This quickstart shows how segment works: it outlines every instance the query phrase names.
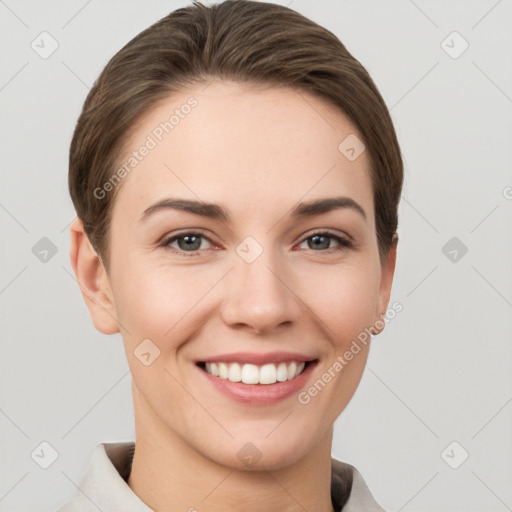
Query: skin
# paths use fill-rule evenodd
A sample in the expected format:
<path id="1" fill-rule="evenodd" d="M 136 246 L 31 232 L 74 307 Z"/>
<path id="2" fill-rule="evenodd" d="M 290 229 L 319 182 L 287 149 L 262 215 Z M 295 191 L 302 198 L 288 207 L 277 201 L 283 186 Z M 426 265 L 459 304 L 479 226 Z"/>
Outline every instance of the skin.
<path id="1" fill-rule="evenodd" d="M 277 350 L 298 351 L 320 359 L 304 390 L 317 380 L 366 328 L 371 328 L 388 307 L 396 256 L 396 239 L 387 259 L 379 261 L 367 151 L 351 162 L 337 148 L 349 134 L 359 134 L 352 123 L 338 109 L 312 95 L 287 88 L 261 88 L 217 80 L 207 87 L 203 84 L 172 95 L 143 117 L 126 146 L 127 154 L 142 145 L 148 134 L 193 94 L 199 104 L 123 179 L 114 205 L 111 229 L 110 274 L 92 249 L 78 219 L 71 226 L 71 262 L 95 327 L 104 334 L 121 333 L 131 372 L 137 443 L 128 485 L 146 504 L 158 511 L 184 510 L 233 511 L 331 511 L 330 471 L 333 424 L 353 396 L 367 362 L 368 343 L 307 406 L 299 403 L 296 395 L 269 406 L 236 403 L 197 376 L 195 361 L 226 352 L 247 351 L 266 353 Z M 138 219 L 146 208 L 161 199 L 171 196 L 220 204 L 233 216 L 231 224 L 172 209 L 161 211 L 143 223 Z M 295 221 L 287 216 L 297 202 L 336 196 L 350 196 L 366 211 L 366 220 L 353 209 L 345 208 Z M 175 241 L 167 248 L 159 245 L 168 235 L 189 233 L 201 228 L 205 237 L 192 257 Z M 234 250 L 249 235 L 261 245 L 263 252 L 253 263 L 247 263 Z M 147 367 L 134 355 L 134 349 L 147 337 L 159 348 L 161 354 Z M 312 244 L 311 235 L 328 228 L 338 235 L 351 237 L 356 245 L 348 249 L 329 237 L 319 249 Z M 249 441 L 263 454 L 250 469 L 238 458 L 237 452 Z"/>

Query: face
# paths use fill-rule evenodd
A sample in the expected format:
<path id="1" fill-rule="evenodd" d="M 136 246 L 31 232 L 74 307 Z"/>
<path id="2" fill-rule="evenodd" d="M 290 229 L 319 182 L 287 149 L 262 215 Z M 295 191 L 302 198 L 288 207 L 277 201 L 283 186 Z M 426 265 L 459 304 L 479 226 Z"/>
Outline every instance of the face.
<path id="1" fill-rule="evenodd" d="M 105 333 L 121 332 L 133 380 L 135 411 L 150 429 L 179 438 L 208 459 L 233 467 L 242 465 L 239 450 L 250 441 L 261 453 L 260 467 L 277 468 L 302 458 L 325 436 L 356 390 L 366 362 L 369 344 L 363 345 L 350 361 L 343 356 L 360 334 L 373 326 L 387 307 L 394 267 L 394 250 L 386 263 L 379 261 L 367 151 L 349 160 L 338 146 L 348 136 L 359 136 L 355 127 L 340 111 L 316 97 L 286 88 L 256 88 L 218 81 L 183 91 L 163 101 L 142 120 L 127 145 L 124 163 L 137 150 L 140 160 L 121 181 L 112 212 L 110 272 L 103 280 L 110 317 L 92 301 L 89 306 L 96 326 Z M 287 378 L 281 362 L 308 360 L 299 376 L 276 384 L 246 384 L 208 374 L 199 364 L 216 360 L 219 370 L 225 361 L 276 363 L 277 375 Z M 193 212 L 156 203 L 177 199 L 220 206 Z M 298 204 L 344 198 L 337 206 L 307 211 Z M 163 124 L 178 109 L 172 129 Z M 247 380 L 253 369 L 239 365 Z M 236 381 L 237 367 L 225 366 Z M 191 96 L 196 100 L 192 108 L 183 108 Z M 267 366 L 272 381 L 272 366 Z"/>

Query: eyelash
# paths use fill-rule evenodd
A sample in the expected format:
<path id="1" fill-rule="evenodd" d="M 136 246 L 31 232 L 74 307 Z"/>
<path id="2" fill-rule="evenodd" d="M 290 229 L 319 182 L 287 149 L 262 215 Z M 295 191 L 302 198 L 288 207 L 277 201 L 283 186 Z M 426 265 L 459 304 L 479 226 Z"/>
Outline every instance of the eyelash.
<path id="1" fill-rule="evenodd" d="M 202 232 L 190 231 L 188 232 L 184 232 L 167 238 L 159 245 L 163 248 L 184 256 L 187 257 L 195 257 L 200 255 L 201 250 L 190 251 L 190 252 L 170 247 L 169 244 L 188 235 L 200 236 L 200 237 L 204 238 L 214 245 L 212 241 L 206 236 Z M 323 231 L 315 232 L 304 238 L 301 243 L 315 236 L 326 236 L 335 240 L 339 243 L 338 247 L 328 249 L 319 251 L 310 250 L 314 252 L 322 252 L 330 254 L 334 252 L 338 252 L 344 250 L 353 248 L 354 244 L 347 239 L 331 232 L 328 229 Z"/>

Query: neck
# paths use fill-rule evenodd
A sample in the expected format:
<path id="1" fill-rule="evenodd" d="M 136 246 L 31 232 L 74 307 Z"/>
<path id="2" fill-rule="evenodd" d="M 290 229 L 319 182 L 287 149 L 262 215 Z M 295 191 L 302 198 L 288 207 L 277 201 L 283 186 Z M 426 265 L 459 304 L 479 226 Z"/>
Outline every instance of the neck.
<path id="1" fill-rule="evenodd" d="M 130 476 L 127 483 L 134 493 L 153 510 L 160 512 L 186 511 L 195 512 L 206 509 L 210 512 L 227 512 L 243 510 L 247 512 L 267 512 L 272 509 L 284 512 L 301 512 L 307 511 L 334 512 L 331 497 L 331 464 L 332 426 L 307 455 L 291 464 L 278 468 L 243 470 L 219 463 L 194 449 L 173 431 L 150 415 L 142 415 L 143 420 L 135 414 L 136 443 Z"/>

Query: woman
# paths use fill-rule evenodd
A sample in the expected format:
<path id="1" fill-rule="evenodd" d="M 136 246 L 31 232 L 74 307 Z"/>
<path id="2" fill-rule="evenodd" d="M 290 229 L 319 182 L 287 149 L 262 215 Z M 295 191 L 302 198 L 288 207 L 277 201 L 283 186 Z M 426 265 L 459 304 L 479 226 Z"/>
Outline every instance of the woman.
<path id="1" fill-rule="evenodd" d="M 354 394 L 365 368 L 371 337 L 384 329 L 396 258 L 398 204 L 404 175 L 401 154 L 389 112 L 368 73 L 333 34 L 292 10 L 278 5 L 246 0 L 229 0 L 209 7 L 198 4 L 176 10 L 135 37 L 111 59 L 88 94 L 70 148 L 69 188 L 78 217 L 71 227 L 71 262 L 95 327 L 104 334 L 121 333 L 131 374 L 136 430 L 136 442 L 99 444 L 74 497 L 60 511 L 179 511 L 373 511 L 381 510 L 355 467 L 331 458 L 333 424 Z"/>

